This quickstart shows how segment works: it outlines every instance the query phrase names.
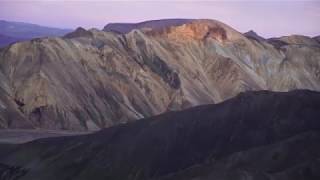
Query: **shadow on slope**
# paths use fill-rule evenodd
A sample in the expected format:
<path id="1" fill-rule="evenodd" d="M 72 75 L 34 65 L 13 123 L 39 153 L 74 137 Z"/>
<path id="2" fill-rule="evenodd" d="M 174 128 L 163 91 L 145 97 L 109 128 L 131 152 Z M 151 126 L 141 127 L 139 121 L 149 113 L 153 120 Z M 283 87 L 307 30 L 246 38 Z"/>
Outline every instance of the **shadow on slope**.
<path id="1" fill-rule="evenodd" d="M 219 104 L 201 106 L 177 112 L 173 112 L 106 129 L 94 134 L 70 137 L 63 137 L 43 139 L 38 140 L 18 146 L 10 153 L 1 157 L 0 162 L 9 166 L 18 166 L 29 170 L 27 174 L 19 179 L 66 179 L 114 179 L 158 179 L 181 171 L 199 164 L 204 164 L 209 161 L 210 166 L 215 165 L 223 169 L 218 172 L 227 172 L 230 176 L 222 175 L 214 171 L 209 176 L 225 179 L 231 179 L 231 171 L 237 179 L 255 177 L 255 179 L 268 179 L 270 170 L 285 169 L 309 163 L 310 159 L 315 161 L 320 158 L 319 151 L 313 153 L 312 149 L 320 148 L 318 143 L 312 139 L 319 139 L 320 121 L 320 93 L 303 90 L 288 92 L 273 92 L 263 91 L 242 93 L 236 97 Z M 304 146 L 311 148 L 308 155 L 300 158 L 301 162 L 291 161 L 290 157 L 299 156 L 299 152 L 277 148 L 277 147 L 293 147 L 303 149 Z M 250 171 L 240 171 L 236 169 L 228 170 L 231 161 L 239 167 L 252 167 Z M 281 165 L 270 162 L 269 157 L 273 155 L 275 159 L 289 157 L 281 161 Z M 310 143 L 304 144 L 299 141 L 291 140 L 294 136 L 300 137 Z M 290 175 L 282 174 L 276 174 L 283 179 L 289 179 Z M 275 155 L 268 150 L 279 150 L 280 155 Z M 234 162 L 245 162 L 249 164 L 243 165 Z M 306 178 L 311 173 L 306 173 L 302 178 Z M 244 155 L 233 155 L 242 151 Z M 233 160 L 225 160 L 233 157 L 237 157 Z M 256 172 L 264 175 L 255 176 Z M 254 156 L 259 159 L 253 162 Z M 288 145 L 289 140 L 294 144 Z M 315 135 L 309 134 L 313 131 Z M 199 179 L 206 179 L 206 176 Z M 247 153 L 251 151 L 255 153 Z"/>

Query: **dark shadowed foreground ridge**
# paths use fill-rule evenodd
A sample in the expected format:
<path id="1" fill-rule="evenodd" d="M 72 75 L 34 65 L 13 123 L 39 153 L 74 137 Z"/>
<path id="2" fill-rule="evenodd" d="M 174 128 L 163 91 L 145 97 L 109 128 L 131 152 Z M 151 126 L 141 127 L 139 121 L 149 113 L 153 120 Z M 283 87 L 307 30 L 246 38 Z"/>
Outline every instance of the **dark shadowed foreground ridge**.
<path id="1" fill-rule="evenodd" d="M 115 180 L 154 179 L 168 180 L 191 179 L 207 180 L 211 179 L 234 180 L 246 179 L 265 180 L 299 180 L 304 179 L 315 180 L 320 178 L 320 93 L 306 90 L 298 90 L 289 92 L 272 92 L 266 91 L 246 92 L 219 104 L 201 106 L 177 112 L 171 112 L 130 123 L 105 129 L 95 134 L 70 137 L 63 137 L 43 139 L 20 145 L 16 145 L 0 151 L 0 160 L 2 171 L 0 168 L 0 178 L 8 168 L 17 167 L 15 172 L 19 174 L 27 172 L 17 180 L 60 180 L 75 179 L 79 180 L 92 179 L 98 180 L 109 179 Z"/>

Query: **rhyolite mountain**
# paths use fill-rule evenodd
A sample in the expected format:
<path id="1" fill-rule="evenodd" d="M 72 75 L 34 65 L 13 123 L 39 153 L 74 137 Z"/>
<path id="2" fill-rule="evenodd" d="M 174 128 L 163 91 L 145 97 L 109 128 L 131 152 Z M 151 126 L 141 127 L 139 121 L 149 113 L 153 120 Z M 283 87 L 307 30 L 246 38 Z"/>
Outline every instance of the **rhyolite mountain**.
<path id="1" fill-rule="evenodd" d="M 3 47 L 12 43 L 21 41 L 25 40 L 29 40 L 34 38 L 47 37 L 58 36 L 62 36 L 72 31 L 71 29 L 63 29 L 48 27 L 28 23 L 20 22 L 14 22 L 10 21 L 0 20 L 0 47 Z"/>
<path id="2" fill-rule="evenodd" d="M 233 97 L 241 92 L 261 90 L 284 91 L 299 89 L 320 90 L 320 45 L 316 40 L 309 37 L 296 35 L 259 41 L 247 37 L 227 25 L 215 20 L 183 20 L 182 19 L 153 21 L 131 25 L 125 24 L 107 25 L 103 30 L 79 28 L 63 37 L 40 38 L 13 44 L 0 50 L 0 128 L 35 128 L 81 130 L 94 130 L 123 123 L 173 110 L 179 110 L 198 105 L 217 103 Z"/>
<path id="3" fill-rule="evenodd" d="M 241 93 L 235 97 L 218 104 L 200 106 L 181 111 L 171 112 L 137 121 L 111 127 L 89 135 L 40 139 L 29 143 L 18 145 L 0 145 L 0 176 L 5 180 L 13 179 L 18 180 L 68 180 L 72 179 L 83 180 L 91 179 L 98 180 L 110 179 L 115 180 L 142 180 L 146 179 L 169 180 L 211 180 L 215 179 L 226 180 L 319 180 L 320 173 L 320 93 L 306 90 L 297 90 L 289 92 L 276 92 L 262 91 Z"/>

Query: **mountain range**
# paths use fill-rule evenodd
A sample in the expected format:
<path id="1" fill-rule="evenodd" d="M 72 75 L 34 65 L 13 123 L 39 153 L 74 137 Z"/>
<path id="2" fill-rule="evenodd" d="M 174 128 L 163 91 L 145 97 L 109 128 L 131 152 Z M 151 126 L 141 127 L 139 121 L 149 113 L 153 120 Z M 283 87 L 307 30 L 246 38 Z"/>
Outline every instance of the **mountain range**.
<path id="1" fill-rule="evenodd" d="M 295 35 L 269 39 L 253 38 L 239 32 L 227 25 L 215 20 L 188 20 L 175 19 L 167 20 L 150 21 L 136 24 L 107 24 L 103 30 L 79 28 L 63 37 L 55 37 L 39 38 L 13 44 L 0 50 L 0 128 L 7 128 L 85 130 L 96 130 L 171 111 L 180 110 L 195 106 L 222 102 L 235 96 L 241 92 L 265 90 L 276 91 L 286 91 L 298 89 L 320 90 L 320 43 L 315 39 L 305 36 Z"/>
<path id="2" fill-rule="evenodd" d="M 14 22 L 10 21 L 0 20 L 0 47 L 3 47 L 16 42 L 33 39 L 35 38 L 46 37 L 62 36 L 72 31 L 71 29 L 62 29 L 49 27 L 41 26 L 34 24 L 19 22 Z"/>
<path id="3" fill-rule="evenodd" d="M 102 30 L 78 28 L 72 32 L 67 30 L 52 30 L 37 26 L 18 23 L 17 27 L 0 36 L 5 45 L 0 50 L 0 180 L 92 180 L 216 180 L 320 180 L 320 38 L 300 35 L 293 35 L 266 39 L 253 31 L 242 33 L 219 21 L 206 19 L 165 19 L 135 23 L 109 23 Z M 36 39 L 34 32 L 38 32 Z M 40 28 L 39 32 L 34 30 Z"/>

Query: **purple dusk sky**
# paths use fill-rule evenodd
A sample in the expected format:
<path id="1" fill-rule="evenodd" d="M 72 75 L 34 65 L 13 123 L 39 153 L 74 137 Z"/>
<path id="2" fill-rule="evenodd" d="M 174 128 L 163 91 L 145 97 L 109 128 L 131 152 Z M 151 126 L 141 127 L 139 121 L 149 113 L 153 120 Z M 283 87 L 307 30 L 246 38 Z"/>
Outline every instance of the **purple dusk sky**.
<path id="1" fill-rule="evenodd" d="M 195 1 L 146 1 L 89 1 L 70 0 L 68 1 L 58 0 L 54 1 L 44 0 L 33 1 L 29 0 L 0 0 L 0 19 L 4 20 L 28 22 L 41 25 L 64 28 L 75 28 L 79 26 L 87 28 L 95 27 L 100 29 L 109 22 L 136 22 L 148 20 L 167 18 L 198 18 L 215 19 L 223 22 L 231 26 L 242 33 L 252 29 L 264 37 L 271 37 L 295 34 L 299 34 L 311 36 L 320 35 L 320 1 L 278 1 L 274 0 L 264 1 L 243 1 L 239 0 L 227 1 L 207 1 L 203 2 Z"/>

